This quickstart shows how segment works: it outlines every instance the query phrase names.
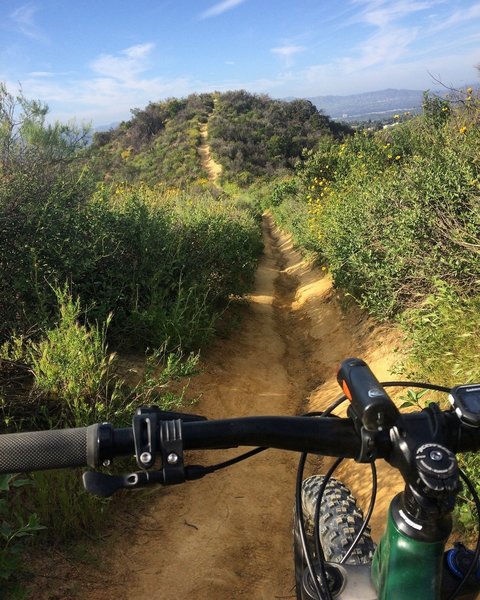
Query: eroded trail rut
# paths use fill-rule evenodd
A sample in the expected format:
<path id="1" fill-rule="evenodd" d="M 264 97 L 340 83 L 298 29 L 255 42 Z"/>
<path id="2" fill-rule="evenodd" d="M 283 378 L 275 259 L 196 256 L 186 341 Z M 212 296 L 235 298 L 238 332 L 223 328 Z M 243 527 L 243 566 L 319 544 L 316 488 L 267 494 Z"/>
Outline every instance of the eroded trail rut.
<path id="1" fill-rule="evenodd" d="M 116 598 L 142 600 L 176 600 L 181 597 L 199 600 L 228 600 L 232 599 L 269 600 L 295 597 L 291 527 L 297 454 L 270 450 L 249 460 L 195 482 L 152 492 L 148 503 L 142 502 L 143 515 L 118 524 L 115 534 L 101 551 L 104 558 L 91 578 L 82 577 L 81 592 L 75 584 L 64 594 L 47 597 L 98 600 Z M 328 277 L 305 264 L 288 239 L 275 228 L 269 216 L 263 220 L 264 253 L 257 271 L 254 290 L 249 297 L 241 325 L 228 339 L 219 339 L 203 357 L 201 373 L 192 379 L 189 394 L 202 396 L 194 411 L 212 418 L 275 414 L 297 414 L 309 407 L 317 410 L 328 405 L 338 394 L 334 376 L 340 359 L 353 355 L 365 356 L 380 377 L 386 374 L 390 344 L 388 333 L 373 331 L 370 323 L 357 312 L 347 318 L 342 313 Z M 188 453 L 187 460 L 190 464 L 214 464 L 236 455 L 239 451 Z M 353 488 L 363 497 L 369 487 L 361 473 L 351 470 Z M 374 351 L 368 349 L 374 335 Z"/>
<path id="2" fill-rule="evenodd" d="M 118 575 L 122 598 L 175 600 L 179 598 L 209 600 L 237 598 L 264 599 L 292 597 L 293 583 L 291 544 L 291 521 L 297 457 L 290 453 L 271 450 L 248 461 L 212 475 L 200 481 L 170 488 L 152 498 L 147 514 L 141 519 L 137 531 L 131 531 L 131 540 L 119 540 L 120 548 L 115 544 L 116 558 L 111 566 Z M 211 418 L 218 418 L 259 414 L 291 414 L 297 412 L 305 396 L 305 388 L 302 384 L 302 356 L 297 360 L 292 353 L 293 347 L 302 347 L 302 328 L 294 325 L 291 310 L 298 283 L 297 278 L 284 270 L 288 262 L 271 233 L 271 224 L 265 219 L 263 229 L 265 251 L 258 268 L 253 292 L 240 328 L 227 340 L 219 340 L 206 356 L 202 373 L 192 381 L 190 392 L 202 393 L 201 403 L 194 410 Z M 191 462 L 213 463 L 238 454 L 238 450 L 202 453 Z M 89 598 L 114 598 L 116 592 L 111 588 L 102 595 L 98 589 Z"/>

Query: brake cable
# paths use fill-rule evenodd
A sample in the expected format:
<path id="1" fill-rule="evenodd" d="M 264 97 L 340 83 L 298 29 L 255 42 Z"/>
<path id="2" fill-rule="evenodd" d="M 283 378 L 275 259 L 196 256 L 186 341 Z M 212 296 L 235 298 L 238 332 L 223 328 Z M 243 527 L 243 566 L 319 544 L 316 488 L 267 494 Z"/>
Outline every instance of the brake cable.
<path id="1" fill-rule="evenodd" d="M 295 504 L 301 543 L 307 567 L 311 576 L 313 586 L 318 597 L 322 599 L 322 593 L 326 594 L 326 600 L 332 600 L 325 569 L 325 560 L 319 537 L 319 524 L 320 504 L 325 489 L 333 473 L 342 459 L 336 461 L 325 477 L 320 488 L 315 513 L 314 536 L 320 571 L 320 579 L 324 592 L 320 589 L 319 582 L 316 576 L 311 555 L 308 546 L 303 515 L 302 500 L 302 482 L 307 453 L 302 453 L 300 459 L 297 472 L 296 491 L 296 500 Z M 480 500 L 473 485 L 465 474 L 460 469 L 460 475 L 467 485 L 475 501 L 479 523 L 479 533 L 473 561 L 459 585 L 448 600 L 454 600 L 473 571 L 480 556 Z M 372 461 L 372 491 L 369 507 L 361 527 L 354 540 L 341 561 L 342 564 L 348 559 L 367 527 L 374 509 L 377 490 L 377 479 L 375 465 Z M 451 388 L 444 386 L 422 382 L 402 381 L 387 381 L 380 384 L 385 387 L 411 387 L 449 393 Z M 269 449 L 265 447 L 258 447 L 227 461 L 210 466 L 204 467 L 206 474 L 231 466 Z M 335 401 L 324 411 L 313 411 L 302 415 L 319 418 L 329 416 L 333 410 L 348 399 L 344 395 Z"/>
<path id="2" fill-rule="evenodd" d="M 299 532 L 302 549 L 313 586 L 319 599 L 322 599 L 322 592 L 314 569 L 311 555 L 308 546 L 303 513 L 302 500 L 302 485 L 304 468 L 307 456 L 307 453 L 302 453 L 300 459 L 297 471 L 295 505 Z M 326 576 L 323 551 L 319 544 L 320 553 L 318 562 L 320 569 L 320 580 L 326 596 L 326 600 L 333 600 Z M 330 416 L 332 411 L 348 399 L 343 395 L 331 404 L 322 412 L 311 412 L 304 415 L 319 418 Z"/>
<path id="3" fill-rule="evenodd" d="M 335 462 L 325 477 L 318 494 L 314 523 L 314 538 L 320 572 L 320 578 L 322 585 L 326 590 L 327 600 L 332 598 L 328 584 L 325 568 L 325 559 L 319 536 L 319 517 L 321 500 L 328 482 L 341 460 Z M 303 455 L 298 468 L 296 499 L 297 515 L 299 515 L 299 533 L 309 572 L 317 594 L 321 599 L 321 592 L 318 588 L 314 570 L 311 566 L 311 558 L 306 539 L 301 498 L 302 493 L 301 482 L 303 478 L 303 471 L 307 453 Z M 340 563 L 345 562 L 351 554 L 366 528 L 373 512 L 376 499 L 377 487 L 377 478 L 375 465 L 372 461 L 372 489 L 370 503 L 365 518 L 359 531 L 353 542 Z M 389 381 L 380 383 L 385 387 L 413 387 L 446 393 L 450 393 L 450 388 L 443 386 L 421 382 L 403 381 Z M 308 416 L 325 417 L 346 400 L 346 396 L 342 396 L 328 407 L 324 412 L 310 412 Z M 478 550 L 480 556 L 480 531 L 479 529 Z M 480 499 L 479 501 L 479 527 L 480 525 Z M 457 592 L 455 592 L 449 600 L 453 600 Z M 458 587 L 459 590 L 464 583 L 463 580 Z M 472 566 L 469 575 L 474 570 Z M 297 500 L 300 494 L 300 501 Z"/>
<path id="4" fill-rule="evenodd" d="M 229 460 L 217 464 L 204 467 L 206 471 L 206 474 L 212 473 L 218 470 L 229 467 L 242 461 L 252 457 L 264 451 L 270 449 L 267 447 L 258 447 L 235 457 Z"/>

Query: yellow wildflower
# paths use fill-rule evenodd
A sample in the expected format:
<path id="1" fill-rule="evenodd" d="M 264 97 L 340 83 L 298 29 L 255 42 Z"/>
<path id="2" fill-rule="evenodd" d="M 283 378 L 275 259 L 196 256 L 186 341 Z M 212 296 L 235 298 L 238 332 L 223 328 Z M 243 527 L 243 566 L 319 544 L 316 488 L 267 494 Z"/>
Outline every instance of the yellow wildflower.
<path id="1" fill-rule="evenodd" d="M 462 126 L 459 130 L 460 134 L 464 135 L 467 130 L 467 127 L 466 126 Z"/>

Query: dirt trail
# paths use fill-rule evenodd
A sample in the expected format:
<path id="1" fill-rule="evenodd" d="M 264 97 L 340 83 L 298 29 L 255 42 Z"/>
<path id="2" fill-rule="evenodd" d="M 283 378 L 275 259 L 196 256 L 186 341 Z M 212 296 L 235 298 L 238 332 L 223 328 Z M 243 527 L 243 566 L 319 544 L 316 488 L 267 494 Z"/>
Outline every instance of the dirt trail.
<path id="1" fill-rule="evenodd" d="M 214 160 L 211 155 L 210 148 L 207 141 L 208 139 L 208 123 L 202 123 L 200 126 L 201 143 L 198 150 L 203 168 L 207 171 L 209 181 L 215 184 L 218 180 L 222 173 L 222 166 Z"/>
<path id="2" fill-rule="evenodd" d="M 198 481 L 152 493 L 145 515 L 120 523 L 114 537 L 101 548 L 102 558 L 91 577 L 75 584 L 74 578 L 57 596 L 36 594 L 36 598 L 80 598 L 88 600 L 104 600 L 114 598 L 144 600 L 188 598 L 202 600 L 294 598 L 294 579 L 291 546 L 291 523 L 297 455 L 271 450 L 245 462 Z M 190 391 L 203 396 L 194 410 L 211 418 L 233 417 L 254 414 L 295 414 L 307 408 L 322 409 L 340 394 L 334 377 L 340 359 L 354 355 L 363 356 L 381 377 L 386 376 L 396 335 L 386 329 L 377 329 L 357 309 L 351 309 L 345 317 L 327 275 L 307 265 L 267 215 L 263 225 L 265 252 L 257 271 L 254 291 L 249 297 L 241 327 L 225 340 L 218 340 L 203 358 L 202 373 L 192 379 Z M 365 467 L 350 468 L 346 474 L 360 496 L 368 498 L 368 472 Z M 217 451 L 187 456 L 188 462 L 210 464 L 238 454 L 232 451 Z M 388 477 L 387 496 L 378 498 L 380 506 L 385 505 L 394 484 L 390 471 L 382 469 L 381 478 Z M 374 524 L 374 532 L 378 530 L 378 518 Z"/>

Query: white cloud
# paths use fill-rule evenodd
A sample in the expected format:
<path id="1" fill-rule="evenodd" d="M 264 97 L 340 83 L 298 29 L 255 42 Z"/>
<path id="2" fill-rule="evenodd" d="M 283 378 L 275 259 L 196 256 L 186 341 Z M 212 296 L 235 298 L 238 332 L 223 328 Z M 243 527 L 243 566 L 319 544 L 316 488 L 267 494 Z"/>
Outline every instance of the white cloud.
<path id="1" fill-rule="evenodd" d="M 334 70 L 339 69 L 347 75 L 359 70 L 360 71 L 376 66 L 391 65 L 399 61 L 409 60 L 413 55 L 414 44 L 430 33 L 425 26 L 420 25 L 418 14 L 429 10 L 441 4 L 445 4 L 445 0 L 397 0 L 393 2 L 389 0 L 353 0 L 352 5 L 358 8 L 358 12 L 347 21 L 346 25 L 355 25 L 360 23 L 374 30 L 352 49 L 350 55 L 346 55 L 333 61 L 331 66 Z"/>
<path id="2" fill-rule="evenodd" d="M 54 72 L 44 71 L 33 71 L 28 74 L 29 77 L 40 78 L 44 78 L 56 76 Z"/>
<path id="3" fill-rule="evenodd" d="M 291 93 L 306 96 L 347 94 L 377 90 L 393 87 L 425 90 L 439 86 L 432 78 L 431 73 L 446 84 L 454 86 L 469 83 L 476 78 L 476 71 L 474 65 L 478 60 L 478 53 L 474 48 L 461 53 L 454 53 L 449 49 L 444 53 L 439 53 L 434 57 L 423 57 L 413 56 L 408 59 L 393 64 L 381 63 L 361 70 L 351 69 L 351 64 L 341 62 L 312 66 L 296 74 L 296 81 L 291 87 L 297 89 Z"/>
<path id="4" fill-rule="evenodd" d="M 425 1 L 407 0 L 397 0 L 393 2 L 390 0 L 354 0 L 353 4 L 365 7 L 353 18 L 353 21 L 359 21 L 381 28 L 390 25 L 395 22 L 416 13 L 430 9 L 435 6 L 440 4 L 444 4 L 446 0 L 429 0 Z"/>
<path id="5" fill-rule="evenodd" d="M 417 28 L 386 28 L 375 33 L 359 46 L 354 56 L 344 60 L 345 65 L 349 67 L 348 71 L 363 69 L 380 64 L 390 64 L 399 60 L 407 55 L 411 44 L 417 38 L 418 32 Z"/>
<path id="6" fill-rule="evenodd" d="M 154 101 L 167 96 L 182 96 L 194 91 L 197 83 L 185 78 L 178 77 L 170 80 L 157 76 L 148 77 L 149 61 L 154 45 L 149 42 L 129 47 L 116 54 L 102 54 L 90 63 L 92 77 L 79 78 L 70 73 L 57 73 L 46 71 L 32 71 L 22 83 L 22 88 L 27 98 L 40 98 L 52 107 L 51 118 L 63 120 L 71 118 L 73 114 L 80 119 L 93 120 L 99 123 L 127 119 L 132 108 L 145 106 L 150 101 Z M 56 111 L 57 106 L 71 106 L 70 113 Z M 9 90 L 19 87 L 10 81 L 6 83 Z"/>
<path id="7" fill-rule="evenodd" d="M 201 16 L 202 19 L 214 17 L 219 15 L 230 10 L 243 3 L 246 0 L 224 0 L 216 4 L 211 7 L 202 13 Z"/>
<path id="8" fill-rule="evenodd" d="M 97 124 L 101 124 L 128 119 L 132 108 L 138 107 L 143 108 L 151 101 L 155 101 L 170 96 L 184 96 L 196 90 L 196 83 L 184 78 L 169 80 L 156 77 L 149 79 L 140 79 L 129 83 L 109 78 L 100 78 L 64 81 L 60 83 L 42 78 L 30 78 L 21 83 L 23 91 L 28 98 L 40 98 L 51 107 L 50 119 L 65 121 L 74 117 L 80 120 L 93 121 Z M 7 82 L 8 89 L 15 89 L 15 82 Z"/>
<path id="9" fill-rule="evenodd" d="M 471 7 L 456 11 L 450 15 L 447 19 L 442 20 L 435 28 L 435 31 L 445 30 L 460 24 L 480 18 L 480 2 L 477 2 L 471 6 Z"/>
<path id="10" fill-rule="evenodd" d="M 305 51 L 306 48 L 302 46 L 286 45 L 284 46 L 271 48 L 271 52 L 279 55 L 285 58 L 289 58 L 298 53 Z"/>
<path id="11" fill-rule="evenodd" d="M 30 3 L 19 7 L 10 14 L 10 19 L 13 24 L 14 28 L 25 36 L 45 42 L 47 39 L 44 33 L 37 26 L 34 19 L 35 15 L 38 11 L 37 7 Z"/>
<path id="12" fill-rule="evenodd" d="M 122 81 L 128 81 L 134 79 L 138 75 L 148 69 L 148 57 L 155 45 L 151 43 L 146 43 L 133 46 L 123 50 L 118 55 L 107 54 L 103 54 L 92 62 L 90 66 L 94 72 L 104 76 Z"/>
<path id="13" fill-rule="evenodd" d="M 307 49 L 303 46 L 295 45 L 283 45 L 283 46 L 271 48 L 270 52 L 279 56 L 283 59 L 285 67 L 291 67 L 293 64 L 293 57 L 297 54 L 304 52 Z"/>

